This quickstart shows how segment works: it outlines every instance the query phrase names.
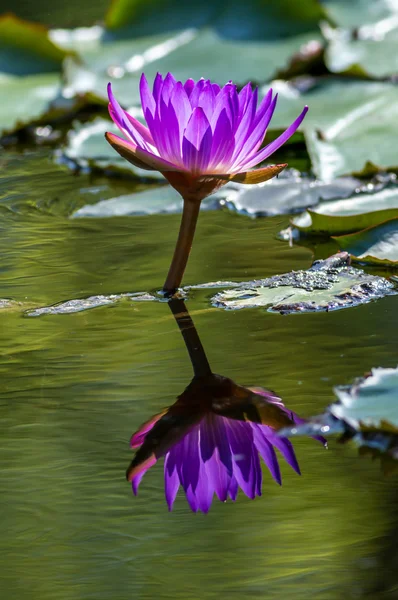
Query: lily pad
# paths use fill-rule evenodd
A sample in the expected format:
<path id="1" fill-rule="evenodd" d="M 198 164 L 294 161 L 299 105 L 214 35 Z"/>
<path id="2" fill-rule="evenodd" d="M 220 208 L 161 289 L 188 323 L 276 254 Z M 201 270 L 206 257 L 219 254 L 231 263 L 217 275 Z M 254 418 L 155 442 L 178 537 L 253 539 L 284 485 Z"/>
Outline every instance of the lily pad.
<path id="1" fill-rule="evenodd" d="M 0 17 L 0 73 L 5 73 L 19 75 L 28 75 L 60 71 L 62 63 L 67 53 L 52 42 L 45 27 L 39 24 L 21 20 L 12 14 L 8 13 Z"/>
<path id="2" fill-rule="evenodd" d="M 36 124 L 42 121 L 47 113 L 51 104 L 56 98 L 60 88 L 60 78 L 58 74 L 51 73 L 22 77 L 0 74 L 0 84 L 2 91 L 8 102 L 2 104 L 0 110 L 0 137 L 6 134 L 12 133 L 15 129 L 20 128 L 29 124 Z"/>
<path id="3" fill-rule="evenodd" d="M 311 418 L 305 423 L 287 427 L 278 431 L 278 436 L 291 437 L 302 435 L 320 435 L 343 434 L 338 441 L 345 442 L 353 439 L 361 448 L 360 454 L 369 454 L 373 457 L 381 457 L 383 470 L 390 472 L 397 467 L 385 460 L 386 456 L 396 461 L 398 457 L 398 368 L 374 368 L 367 376 L 356 380 L 352 386 L 338 386 L 333 389 L 339 401 L 327 408 L 323 414 Z"/>
<path id="4" fill-rule="evenodd" d="M 315 261 L 311 268 L 306 271 L 296 271 L 272 277 L 267 279 L 243 283 L 233 289 L 224 291 L 215 295 L 211 301 L 215 306 L 231 310 L 258 307 L 267 307 L 269 312 L 278 312 L 282 314 L 293 314 L 336 310 L 356 306 L 395 292 L 393 284 L 383 278 L 370 275 L 349 265 L 349 254 L 341 253 L 324 260 Z"/>
<path id="5" fill-rule="evenodd" d="M 386 19 L 394 15 L 397 11 L 397 6 L 395 0 L 321 0 L 321 3 L 327 11 L 330 17 L 339 27 L 348 28 L 354 28 L 367 23 L 371 24 L 377 21 Z"/>
<path id="6" fill-rule="evenodd" d="M 398 187 L 394 186 L 383 189 L 373 194 L 369 193 L 361 193 L 345 199 L 323 202 L 314 208 L 293 219 L 291 224 L 307 235 L 327 236 L 340 235 L 359 231 L 384 222 L 398 216 Z"/>
<path id="7" fill-rule="evenodd" d="M 352 258 L 357 262 L 380 265 L 398 268 L 398 217 L 386 222 L 353 234 L 343 236 L 339 236 L 334 238 L 340 247 L 351 254 Z"/>
<path id="8" fill-rule="evenodd" d="M 107 83 L 111 80 L 116 97 L 123 106 L 139 106 L 139 78 L 143 70 L 149 80 L 153 80 L 158 71 L 164 73 L 171 71 L 177 79 L 185 80 L 191 77 L 195 79 L 205 77 L 222 84 L 231 79 L 234 83 L 242 85 L 248 81 L 264 82 L 271 79 L 280 71 L 286 69 L 292 56 L 303 46 L 314 39 L 320 40 L 320 33 L 316 31 L 278 40 L 263 41 L 257 40 L 229 40 L 221 38 L 215 30 L 209 28 L 198 30 L 192 28 L 173 33 L 153 35 L 132 40 L 104 40 L 97 49 L 81 53 L 83 61 L 69 60 L 65 70 L 65 93 L 68 97 L 78 94 L 89 92 L 105 100 Z M 232 61 L 230 56 L 239 56 L 239 60 Z"/>
<path id="9" fill-rule="evenodd" d="M 369 376 L 358 380 L 351 386 L 339 386 L 334 389 L 340 403 L 332 404 L 329 411 L 337 418 L 346 422 L 355 429 L 382 429 L 395 430 L 398 434 L 398 367 L 396 368 L 374 368 Z"/>
<path id="10" fill-rule="evenodd" d="M 273 87 L 279 94 L 278 106 L 272 121 L 272 128 L 283 128 L 290 124 L 302 105 L 308 104 L 310 109 L 303 124 L 303 129 L 314 172 L 321 181 L 331 181 L 339 176 L 359 173 L 363 172 L 370 160 L 376 170 L 398 170 L 398 160 L 395 149 L 395 138 L 398 133 L 398 117 L 397 88 L 394 84 L 385 82 L 325 80 L 318 82 L 308 90 L 302 92 L 297 88 L 286 82 L 274 82 Z"/>
<path id="11" fill-rule="evenodd" d="M 298 173 L 293 171 L 284 176 L 284 172 L 278 177 L 264 183 L 252 186 L 241 186 L 236 194 L 224 200 L 223 204 L 232 210 L 244 215 L 252 217 L 273 216 L 283 214 L 291 214 L 299 211 L 306 207 L 315 206 L 322 200 L 327 200 L 337 198 L 344 198 L 351 195 L 361 184 L 359 180 L 351 177 L 341 178 L 329 183 L 313 180 L 307 177 L 301 177 Z"/>
<path id="12" fill-rule="evenodd" d="M 116 294 L 91 296 L 87 298 L 73 299 L 50 306 L 36 308 L 25 312 L 26 317 L 37 317 L 45 315 L 55 315 L 72 314 L 81 312 L 104 306 L 108 306 L 116 303 L 126 298 L 129 298 L 134 301 L 142 302 L 158 300 L 155 297 L 147 293 L 126 293 L 122 294 Z"/>
<path id="13" fill-rule="evenodd" d="M 139 216 L 157 214 L 170 214 L 182 212 L 182 200 L 180 195 L 171 187 L 167 185 L 159 187 L 152 187 L 144 191 L 121 196 L 107 200 L 103 200 L 95 204 L 89 204 L 82 207 L 71 216 L 75 218 L 90 217 Z M 228 189 L 222 188 L 221 190 L 203 201 L 201 205 L 201 210 L 215 210 L 219 209 L 221 200 L 228 196 Z"/>
<path id="14" fill-rule="evenodd" d="M 398 74 L 398 55 L 396 50 L 398 43 L 398 15 L 390 19 L 361 28 L 354 36 L 344 31 L 337 32 L 331 31 L 330 39 L 325 51 L 325 62 L 330 72 L 358 75 L 364 75 L 378 79 Z"/>
<path id="15" fill-rule="evenodd" d="M 276 39 L 314 30 L 321 19 L 328 19 L 327 14 L 321 5 L 315 0 L 302 0 L 299 6 L 295 0 L 279 0 L 278 4 L 271 0 L 247 0 L 243 6 L 241 0 L 214 0 L 210 3 L 205 3 L 194 0 L 185 5 L 178 0 L 113 0 L 105 21 L 107 28 L 113 31 L 126 28 L 138 35 L 147 35 L 148 32 L 167 31 L 189 27 L 202 27 L 210 24 L 225 37 L 244 39 Z"/>
<path id="16" fill-rule="evenodd" d="M 299 9 L 295 0 L 282 0 L 277 3 L 266 0 L 250 0 L 243 6 L 240 1 L 217 0 L 213 3 L 191 2 L 185 5 L 175 0 L 161 1 L 117 0 L 112 3 L 106 19 L 107 30 L 98 35 L 98 27 L 90 37 L 89 29 L 73 38 L 59 30 L 54 38 L 69 49 L 76 49 L 83 61 L 68 61 L 65 73 L 65 93 L 68 97 L 89 92 L 105 99 L 106 84 L 111 79 L 116 96 L 123 106 L 139 106 L 138 81 L 143 69 L 150 80 L 159 72 L 171 71 L 177 79 L 205 77 L 222 84 L 231 79 L 238 84 L 243 84 L 250 80 L 260 82 L 268 81 L 279 72 L 287 69 L 291 58 L 304 46 L 315 39 L 321 42 L 322 38 L 318 25 L 320 19 L 327 19 L 327 14 L 316 0 L 302 0 Z M 239 60 L 232 61 L 230 56 L 239 56 Z M 295 60 L 307 62 L 304 56 Z M 91 43 L 86 42 L 91 36 Z"/>

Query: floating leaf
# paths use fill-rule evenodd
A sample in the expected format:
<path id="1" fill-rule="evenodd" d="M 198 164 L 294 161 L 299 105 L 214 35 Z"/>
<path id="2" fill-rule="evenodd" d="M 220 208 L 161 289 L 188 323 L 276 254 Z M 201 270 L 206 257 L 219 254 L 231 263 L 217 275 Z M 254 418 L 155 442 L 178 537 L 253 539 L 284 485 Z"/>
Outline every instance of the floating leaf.
<path id="1" fill-rule="evenodd" d="M 40 24 L 24 21 L 10 13 L 0 16 L 0 72 L 18 75 L 29 75 L 47 72 L 60 71 L 63 59 L 68 54 L 49 39 L 47 29 Z"/>
<path id="2" fill-rule="evenodd" d="M 340 247 L 351 254 L 352 258 L 356 261 L 369 264 L 384 265 L 391 267 L 398 267 L 398 217 L 389 221 L 353 234 L 334 238 Z"/>
<path id="3" fill-rule="evenodd" d="M 385 22 L 375 23 L 373 27 L 368 27 L 361 29 L 352 37 L 345 32 L 333 33 L 325 52 L 325 63 L 330 71 L 336 73 L 343 73 L 355 75 L 364 75 L 378 79 L 398 74 L 398 55 L 397 51 L 398 39 L 398 17 L 396 16 L 389 24 Z"/>
<path id="4" fill-rule="evenodd" d="M 374 368 L 366 377 L 357 379 L 352 386 L 338 386 L 333 389 L 339 401 L 327 408 L 323 414 L 313 417 L 302 424 L 287 427 L 279 430 L 278 434 L 285 437 L 291 437 L 301 435 L 318 435 L 343 434 L 338 441 L 345 442 L 352 440 L 360 446 L 360 455 L 369 454 L 373 457 L 381 458 L 383 470 L 387 473 L 397 469 L 386 458 L 393 460 L 398 460 L 398 368 Z"/>
<path id="5" fill-rule="evenodd" d="M 335 417 L 346 422 L 355 429 L 381 429 L 394 430 L 398 434 L 398 367 L 396 368 L 374 368 L 369 376 L 358 380 L 351 386 L 338 386 L 334 390 L 340 402 L 332 405 L 329 410 Z"/>
<path id="6" fill-rule="evenodd" d="M 140 302 L 145 301 L 153 301 L 155 298 L 149 294 L 145 293 L 127 293 L 123 294 L 99 295 L 80 299 L 73 299 L 50 306 L 42 307 L 27 311 L 25 314 L 29 317 L 38 317 L 44 315 L 51 315 L 72 314 L 100 307 L 114 304 L 126 298 L 131 298 L 132 300 Z"/>
<path id="7" fill-rule="evenodd" d="M 331 72 L 356 75 L 363 75 L 377 79 L 398 73 L 398 59 L 396 50 L 398 39 L 398 6 L 395 1 L 385 0 L 353 0 L 347 1 L 323 0 L 326 8 L 334 21 L 340 28 L 336 30 L 330 27 L 324 27 L 323 31 L 328 41 L 325 54 L 325 62 Z"/>
<path id="8" fill-rule="evenodd" d="M 351 195 L 361 184 L 359 180 L 350 177 L 338 179 L 330 183 L 326 183 L 308 178 L 302 177 L 296 172 L 289 172 L 262 184 L 251 186 L 241 186 L 234 195 L 224 200 L 224 204 L 230 209 L 247 216 L 254 217 L 271 216 L 283 214 L 291 214 L 307 207 L 317 205 L 320 200 L 327 200 L 337 198 L 344 198 Z"/>
<path id="9" fill-rule="evenodd" d="M 371 24 L 377 21 L 391 17 L 396 13 L 396 0 L 321 0 L 321 3 L 327 11 L 330 17 L 339 27 L 348 28 L 355 28 L 361 25 L 369 23 Z"/>
<path id="10" fill-rule="evenodd" d="M 318 26 L 320 19 L 327 19 L 327 14 L 316 0 L 303 0 L 298 8 L 296 0 L 282 0 L 277 3 L 270 0 L 250 0 L 243 6 L 240 0 L 217 0 L 213 3 L 193 2 L 186 4 L 172 0 L 117 0 L 112 3 L 106 19 L 107 32 L 98 35 L 98 29 L 91 35 L 92 43 L 86 43 L 90 37 L 89 29 L 73 38 L 59 30 L 54 38 L 66 47 L 76 49 L 83 61 L 68 61 L 65 73 L 65 93 L 69 96 L 90 92 L 105 99 L 106 84 L 111 80 L 115 94 L 123 106 L 139 106 L 138 80 L 143 70 L 149 80 L 153 79 L 158 71 L 165 73 L 170 71 L 180 80 L 205 77 L 222 84 L 231 79 L 237 84 L 243 84 L 250 80 L 261 82 L 269 80 L 279 72 L 287 70 L 291 57 L 295 56 L 294 71 L 300 73 L 300 64 L 306 65 L 312 52 L 299 53 L 309 42 L 318 41 L 317 52 L 321 47 L 322 37 Z M 230 56 L 239 56 L 239 60 L 232 61 Z"/>
<path id="11" fill-rule="evenodd" d="M 398 118 L 397 87 L 391 83 L 361 81 L 325 80 L 319 82 L 309 90 L 302 93 L 290 84 L 285 82 L 274 82 L 273 87 L 279 93 L 278 106 L 273 118 L 272 127 L 286 127 L 303 104 L 308 104 L 310 109 L 303 124 L 303 129 L 314 172 L 321 181 L 331 181 L 339 176 L 362 172 L 369 161 L 373 164 L 373 171 L 388 169 L 398 171 L 398 161 L 395 149 L 395 138 L 398 134 Z"/>
<path id="12" fill-rule="evenodd" d="M 362 230 L 398 216 L 398 187 L 388 187 L 375 193 L 365 193 L 357 194 L 349 198 L 327 202 L 323 202 L 316 207 L 293 219 L 291 224 L 307 235 L 319 235 L 328 236 L 345 234 Z"/>
<path id="13" fill-rule="evenodd" d="M 233 310 L 256 307 L 268 307 L 269 312 L 277 312 L 284 314 L 330 311 L 359 305 L 384 296 L 393 293 L 393 285 L 384 278 L 369 275 L 358 269 L 349 266 L 349 257 L 347 253 L 341 253 L 324 260 L 316 261 L 308 271 L 295 271 L 281 275 L 274 276 L 267 279 L 243 283 L 231 290 L 224 291 L 213 297 L 212 301 L 215 306 Z"/>
<path id="14" fill-rule="evenodd" d="M 29 124 L 37 124 L 44 120 L 44 116 L 47 114 L 51 102 L 55 100 L 60 88 L 60 80 L 59 75 L 51 73 L 21 77 L 6 75 L 0 73 L 0 84 L 2 92 L 7 99 L 7 102 L 3 102 L 0 107 L 0 137 L 4 135 L 12 133 L 15 129 L 21 128 Z"/>
<path id="15" fill-rule="evenodd" d="M 278 4 L 271 0 L 247 0 L 243 6 L 241 0 L 214 0 L 210 3 L 205 3 L 194 0 L 186 5 L 177 0 L 113 0 L 105 21 L 107 28 L 113 30 L 128 28 L 137 35 L 146 35 L 150 32 L 167 31 L 189 27 L 202 27 L 210 24 L 225 37 L 244 39 L 276 39 L 310 31 L 316 29 L 320 20 L 328 18 L 325 11 L 316 0 L 302 0 L 298 6 L 296 0 L 279 0 Z"/>
<path id="16" fill-rule="evenodd" d="M 82 207 L 72 215 L 74 218 L 91 217 L 138 216 L 156 214 L 172 214 L 182 212 L 182 198 L 174 188 L 167 186 L 151 187 L 146 190 L 132 194 L 121 196 L 107 200 L 103 200 L 95 204 L 89 204 Z M 205 199 L 201 205 L 201 210 L 216 210 L 220 208 L 220 203 L 229 196 L 228 187 L 223 187 L 220 191 Z M 229 191 L 232 194 L 236 193 L 233 188 Z"/>

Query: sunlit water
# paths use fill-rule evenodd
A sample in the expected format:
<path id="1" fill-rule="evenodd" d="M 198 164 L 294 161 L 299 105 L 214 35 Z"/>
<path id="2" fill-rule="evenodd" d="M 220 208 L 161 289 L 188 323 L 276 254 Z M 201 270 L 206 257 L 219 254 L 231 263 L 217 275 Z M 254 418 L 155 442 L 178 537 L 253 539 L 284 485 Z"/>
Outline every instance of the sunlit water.
<path id="1" fill-rule="evenodd" d="M 301 478 L 282 464 L 283 486 L 277 486 L 264 468 L 263 497 L 252 502 L 240 494 L 236 503 L 215 501 L 208 515 L 192 514 L 181 491 L 171 514 L 164 501 L 162 464 L 156 465 L 145 477 L 135 499 L 124 473 L 132 455 L 128 443 L 131 433 L 151 415 L 171 403 L 191 380 L 191 368 L 181 336 L 166 304 L 123 301 L 117 304 L 70 315 L 27 317 L 22 310 L 91 295 L 160 289 L 172 252 L 180 216 L 69 220 L 70 213 L 84 204 L 127 193 L 131 184 L 73 176 L 66 169 L 52 165 L 47 151 L 22 155 L 3 155 L 0 188 L 0 297 L 18 301 L 22 305 L 0 311 L 0 428 L 1 518 L 0 522 L 1 596 L 7 600 L 144 599 L 218 600 L 221 594 L 234 598 L 284 599 L 397 598 L 395 533 L 397 526 L 397 480 L 382 476 L 379 463 L 358 457 L 357 448 L 330 441 L 328 451 L 312 440 L 300 439 L 294 442 L 302 472 Z M 397 366 L 396 297 L 390 297 L 353 309 L 318 314 L 283 316 L 256 309 L 228 312 L 210 307 L 210 292 L 201 290 L 187 302 L 214 371 L 230 377 L 240 384 L 263 386 L 276 391 L 290 408 L 303 416 L 317 414 L 333 399 L 333 385 L 348 383 L 374 366 Z M 310 250 L 276 241 L 275 234 L 289 223 L 286 217 L 252 220 L 225 212 L 203 213 L 185 279 L 187 284 L 218 280 L 246 280 L 310 266 L 312 256 Z"/>

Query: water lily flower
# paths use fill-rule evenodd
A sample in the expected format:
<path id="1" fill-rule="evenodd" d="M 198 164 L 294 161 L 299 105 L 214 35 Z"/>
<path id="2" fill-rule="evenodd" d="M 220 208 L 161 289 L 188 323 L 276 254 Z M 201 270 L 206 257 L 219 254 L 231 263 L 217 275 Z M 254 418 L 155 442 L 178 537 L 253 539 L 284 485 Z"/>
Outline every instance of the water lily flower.
<path id="1" fill-rule="evenodd" d="M 153 417 L 131 437 L 131 448 L 139 448 L 127 472 L 127 479 L 132 482 L 133 493 L 137 494 L 139 484 L 146 471 L 164 455 L 165 497 L 171 511 L 180 485 L 184 489 L 190 508 L 194 511 L 208 512 L 215 492 L 220 501 L 236 500 L 239 488 L 250 498 L 260 497 L 262 490 L 262 474 L 260 455 L 276 483 L 281 484 L 281 474 L 275 449 L 279 451 L 290 466 L 300 475 L 300 470 L 291 441 L 277 435 L 277 428 L 302 421 L 295 413 L 287 409 L 274 393 L 258 388 L 251 390 L 238 385 L 228 378 L 212 374 L 205 377 L 195 377 L 176 403 L 167 410 Z M 324 438 L 319 438 L 320 442 L 326 443 Z"/>
<path id="2" fill-rule="evenodd" d="M 183 217 L 175 255 L 164 288 L 166 292 L 173 293 L 180 284 L 191 247 L 201 200 L 229 181 L 250 184 L 265 181 L 280 173 L 287 165 L 282 164 L 249 170 L 267 159 L 295 133 L 303 120 L 309 107 L 304 107 L 301 113 L 283 134 L 266 146 L 262 146 L 268 127 L 276 107 L 277 95 L 270 90 L 258 106 L 258 90 L 247 83 L 238 94 L 236 86 L 230 81 L 222 87 L 205 79 L 196 81 L 189 79 L 184 83 L 176 80 L 170 72 L 164 78 L 158 73 L 151 90 L 143 73 L 140 82 L 141 103 L 147 127 L 121 108 L 108 84 L 109 108 L 110 116 L 122 133 L 123 137 L 107 132 L 106 139 L 120 155 L 136 166 L 143 169 L 160 171 L 169 182 L 181 195 L 184 201 Z"/>

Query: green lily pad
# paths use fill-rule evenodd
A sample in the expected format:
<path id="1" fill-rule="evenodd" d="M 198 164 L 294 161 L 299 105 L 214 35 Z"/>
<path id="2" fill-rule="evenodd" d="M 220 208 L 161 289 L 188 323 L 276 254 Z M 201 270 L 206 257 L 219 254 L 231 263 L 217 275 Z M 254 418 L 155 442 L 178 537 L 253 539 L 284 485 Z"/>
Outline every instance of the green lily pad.
<path id="1" fill-rule="evenodd" d="M 330 412 L 337 418 L 344 421 L 357 430 L 373 428 L 378 429 L 394 429 L 398 434 L 398 367 L 396 368 L 374 368 L 369 376 L 358 380 L 351 386 L 337 386 L 334 390 L 340 402 L 330 406 Z"/>
<path id="2" fill-rule="evenodd" d="M 28 75 L 60 71 L 62 63 L 67 53 L 52 42 L 49 38 L 46 28 L 40 24 L 24 21 L 11 14 L 6 14 L 0 17 L 0 73 L 5 73 L 19 75 Z"/>
<path id="3" fill-rule="evenodd" d="M 328 30 L 330 39 L 325 51 L 325 62 L 330 72 L 358 75 L 364 75 L 377 79 L 387 77 L 398 73 L 398 55 L 396 50 L 398 42 L 398 16 L 370 25 L 364 26 L 353 36 L 344 31 L 335 32 L 334 30 Z"/>
<path id="4" fill-rule="evenodd" d="M 138 35 L 146 35 L 150 32 L 168 31 L 190 27 L 202 27 L 210 24 L 225 37 L 245 39 L 276 39 L 315 30 L 320 20 L 328 18 L 324 8 L 315 0 L 302 0 L 298 6 L 296 0 L 280 0 L 276 3 L 272 0 L 247 0 L 243 6 L 241 0 L 215 0 L 203 3 L 196 0 L 185 4 L 177 0 L 113 0 L 105 20 L 107 28 L 113 31 L 126 28 Z"/>
<path id="5" fill-rule="evenodd" d="M 215 295 L 212 300 L 215 306 L 232 310 L 257 307 L 268 307 L 268 312 L 278 312 L 282 314 L 299 314 L 311 312 L 330 311 L 359 305 L 387 295 L 393 293 L 394 286 L 384 278 L 370 275 L 348 265 L 349 256 L 346 252 L 331 257 L 326 260 L 316 261 L 309 270 L 288 273 L 263 280 L 240 284 L 232 289 L 224 291 Z"/>
<path id="6" fill-rule="evenodd" d="M 222 39 L 214 29 L 205 28 L 201 30 L 189 29 L 169 34 L 164 34 L 131 40 L 104 41 L 97 50 L 83 53 L 83 62 L 68 61 L 65 72 L 65 92 L 68 96 L 90 92 L 105 99 L 107 82 L 111 81 L 116 96 L 123 106 L 139 106 L 139 79 L 143 70 L 149 81 L 153 80 L 158 71 L 164 73 L 171 71 L 177 79 L 182 80 L 205 77 L 222 84 L 229 80 L 241 85 L 250 80 L 263 82 L 271 79 L 281 70 L 286 69 L 292 56 L 304 45 L 315 38 L 320 40 L 320 34 L 313 32 L 273 41 L 240 41 Z M 233 61 L 230 56 L 239 56 L 239 60 Z"/>
<path id="7" fill-rule="evenodd" d="M 138 216 L 158 214 L 172 214 L 182 212 L 182 198 L 175 189 L 170 186 L 167 185 L 159 187 L 150 186 L 150 189 L 101 201 L 95 204 L 89 204 L 85 205 L 76 211 L 71 217 L 75 218 L 89 217 L 96 218 L 122 216 Z M 235 190 L 227 188 L 222 188 L 220 190 L 202 202 L 201 206 L 201 210 L 216 210 L 220 208 L 220 202 Z"/>
<path id="8" fill-rule="evenodd" d="M 397 470 L 398 450 L 398 368 L 374 368 L 368 376 L 357 379 L 352 386 L 338 386 L 333 389 L 339 401 L 327 408 L 323 414 L 311 418 L 304 423 L 281 429 L 277 434 L 286 437 L 292 437 L 302 435 L 309 436 L 319 435 L 342 434 L 338 441 L 345 442 L 352 440 L 360 447 L 360 455 L 369 455 L 375 458 L 380 458 L 383 471 L 387 474 Z"/>
<path id="9" fill-rule="evenodd" d="M 396 11 L 396 2 L 389 0 L 321 0 L 321 3 L 327 11 L 330 17 L 339 27 L 350 28 L 354 28 L 364 24 L 370 23 L 391 17 Z"/>
<path id="10" fill-rule="evenodd" d="M 0 73 L 0 84 L 2 92 L 7 99 L 0 107 L 0 137 L 26 125 L 31 124 L 35 124 L 45 121 L 45 116 L 48 112 L 50 105 L 56 98 L 60 89 L 60 79 L 59 75 L 55 73 L 51 73 L 21 77 L 6 75 Z"/>
<path id="11" fill-rule="evenodd" d="M 283 214 L 291 214 L 299 211 L 306 207 L 317 205 L 320 200 L 328 200 L 334 198 L 344 198 L 351 195 L 360 184 L 359 180 L 351 177 L 341 178 L 329 183 L 327 183 L 300 176 L 295 170 L 284 172 L 278 177 L 258 185 L 237 187 L 237 192 L 226 198 L 223 203 L 227 208 L 246 216 L 254 217 L 273 216 Z"/>
<path id="12" fill-rule="evenodd" d="M 398 187 L 387 188 L 373 194 L 369 193 L 360 193 L 349 198 L 320 203 L 318 206 L 297 217 L 292 219 L 291 224 L 307 235 L 335 236 L 359 231 L 387 221 L 398 216 Z"/>
<path id="13" fill-rule="evenodd" d="M 339 176 L 363 172 L 369 161 L 374 165 L 374 170 L 387 170 L 398 171 L 398 159 L 395 147 L 395 140 L 398 133 L 398 114 L 397 87 L 391 83 L 363 81 L 326 80 L 317 83 L 313 88 L 302 93 L 290 84 L 285 82 L 274 82 L 273 88 L 279 92 L 279 99 L 272 123 L 273 128 L 283 128 L 290 124 L 305 103 L 310 108 L 302 127 L 315 174 L 323 181 L 331 181 Z"/>
<path id="14" fill-rule="evenodd" d="M 398 217 L 386 222 L 353 234 L 334 238 L 340 247 L 351 254 L 353 260 L 363 263 L 382 265 L 398 268 Z"/>
<path id="15" fill-rule="evenodd" d="M 112 3 L 106 19 L 107 30 L 98 36 L 98 28 L 92 28 L 92 44 L 86 44 L 91 30 L 86 30 L 75 37 L 59 31 L 55 34 L 54 40 L 69 40 L 62 46 L 78 50 L 82 61 L 68 61 L 65 73 L 65 93 L 70 97 L 76 94 L 90 92 L 105 99 L 107 81 L 112 81 L 115 94 L 124 106 L 140 106 L 138 84 L 142 70 L 146 73 L 148 80 L 153 79 L 158 71 L 165 73 L 170 70 L 178 80 L 205 77 L 222 84 L 230 79 L 241 85 L 250 80 L 263 82 L 269 80 L 279 72 L 287 68 L 290 60 L 304 45 L 313 40 L 322 40 L 318 24 L 321 18 L 328 18 L 325 12 L 315 0 L 304 0 L 298 8 L 296 0 L 286 0 L 276 3 L 265 0 L 250 0 L 243 6 L 240 1 L 227 2 L 222 0 L 211 3 L 194 2 L 185 5 L 175 0 L 164 1 L 120 0 Z M 239 56 L 239 60 L 231 60 L 231 56 Z"/>

